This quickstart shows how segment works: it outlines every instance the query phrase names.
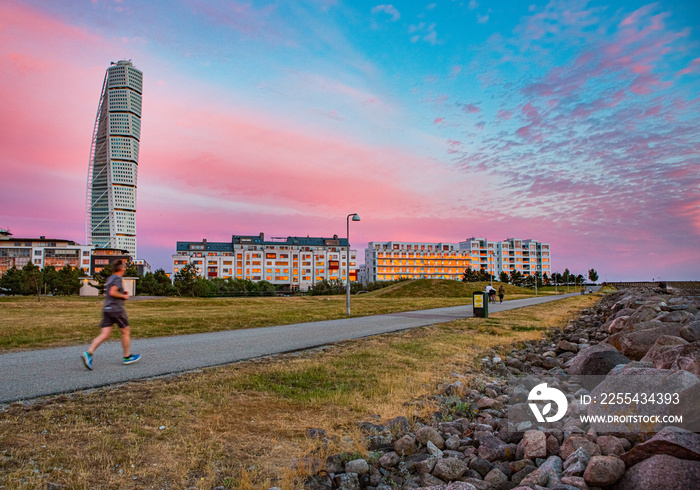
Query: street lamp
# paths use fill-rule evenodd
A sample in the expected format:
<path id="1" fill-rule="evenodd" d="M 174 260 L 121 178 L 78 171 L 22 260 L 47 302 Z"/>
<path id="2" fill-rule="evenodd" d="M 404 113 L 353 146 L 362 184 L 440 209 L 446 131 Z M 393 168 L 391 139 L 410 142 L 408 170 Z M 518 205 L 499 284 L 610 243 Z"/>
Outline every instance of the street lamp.
<path id="1" fill-rule="evenodd" d="M 494 253 L 493 251 L 489 251 L 490 258 L 491 258 L 489 266 L 491 266 L 493 271 L 495 271 L 494 257 Z M 493 277 L 495 272 L 493 273 L 489 272 L 490 278 L 490 284 L 492 288 L 493 286 Z"/>
<path id="2" fill-rule="evenodd" d="M 350 313 L 350 253 L 349 230 L 349 224 L 351 216 L 353 221 L 360 221 L 360 216 L 356 213 L 352 213 L 348 215 L 346 220 L 347 224 L 347 246 L 346 269 L 346 312 L 349 317 Z"/>

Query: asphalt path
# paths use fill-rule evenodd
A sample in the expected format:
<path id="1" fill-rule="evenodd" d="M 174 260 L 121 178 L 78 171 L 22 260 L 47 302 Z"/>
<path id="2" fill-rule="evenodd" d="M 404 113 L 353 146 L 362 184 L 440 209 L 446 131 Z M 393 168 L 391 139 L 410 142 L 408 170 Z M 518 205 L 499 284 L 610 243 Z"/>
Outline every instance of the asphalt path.
<path id="1" fill-rule="evenodd" d="M 87 345 L 8 353 L 0 355 L 0 404 L 100 387 L 135 380 L 183 372 L 276 354 L 317 347 L 342 341 L 473 317 L 472 304 L 468 305 L 343 319 L 209 333 L 132 340 L 132 352 L 142 354 L 142 359 L 137 363 L 125 366 L 121 364 L 121 345 L 119 341 L 107 341 L 96 352 L 93 359 L 94 371 L 85 370 L 80 357 Z M 557 300 L 579 294 L 573 293 L 568 295 L 546 296 L 508 301 L 489 305 L 489 313 L 525 307 Z"/>

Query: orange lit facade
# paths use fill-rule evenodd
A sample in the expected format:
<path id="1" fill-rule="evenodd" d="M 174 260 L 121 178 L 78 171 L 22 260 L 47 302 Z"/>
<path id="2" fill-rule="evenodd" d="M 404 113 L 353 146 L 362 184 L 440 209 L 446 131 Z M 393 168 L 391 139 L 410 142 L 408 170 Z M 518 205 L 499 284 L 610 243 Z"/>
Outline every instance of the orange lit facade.
<path id="1" fill-rule="evenodd" d="M 365 280 L 369 282 L 394 280 L 402 278 L 416 279 L 417 278 L 461 280 L 464 271 L 470 267 L 474 270 L 485 270 L 497 277 L 502 272 L 518 271 L 525 275 L 533 274 L 537 271 L 551 275 L 551 268 L 549 244 L 529 239 L 525 240 L 512 238 L 496 242 L 481 238 L 473 237 L 458 243 L 390 242 L 370 242 L 365 252 Z"/>
<path id="2" fill-rule="evenodd" d="M 199 275 L 206 278 L 243 279 L 254 281 L 267 281 L 276 285 L 287 286 L 293 290 L 305 291 L 315 283 L 324 280 L 338 280 L 346 283 L 348 262 L 347 238 L 329 237 L 288 237 L 284 239 L 265 240 L 264 234 L 253 236 L 233 236 L 231 242 L 177 242 L 177 252 L 173 256 L 173 277 L 185 266 L 191 263 L 195 265 Z M 357 281 L 357 271 L 356 250 L 350 250 L 349 266 L 350 281 Z"/>
<path id="3" fill-rule="evenodd" d="M 365 252 L 365 261 L 367 280 L 371 282 L 378 281 L 388 281 L 403 278 L 415 279 L 419 278 L 438 279 L 450 279 L 459 280 L 466 268 L 471 266 L 471 255 L 467 252 L 459 249 L 459 244 L 448 243 L 394 242 L 370 242 Z"/>

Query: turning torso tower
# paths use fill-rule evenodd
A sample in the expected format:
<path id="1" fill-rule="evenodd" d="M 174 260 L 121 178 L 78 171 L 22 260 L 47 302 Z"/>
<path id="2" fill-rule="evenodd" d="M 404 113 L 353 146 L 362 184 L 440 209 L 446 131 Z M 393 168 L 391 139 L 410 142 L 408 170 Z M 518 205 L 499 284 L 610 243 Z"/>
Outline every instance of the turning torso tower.
<path id="1" fill-rule="evenodd" d="M 136 197 L 141 118 L 143 73 L 134 67 L 130 61 L 121 60 L 107 69 L 104 80 L 94 128 L 88 172 L 86 203 L 86 242 L 100 248 L 115 248 L 128 250 L 135 260 L 137 251 L 136 230 Z"/>

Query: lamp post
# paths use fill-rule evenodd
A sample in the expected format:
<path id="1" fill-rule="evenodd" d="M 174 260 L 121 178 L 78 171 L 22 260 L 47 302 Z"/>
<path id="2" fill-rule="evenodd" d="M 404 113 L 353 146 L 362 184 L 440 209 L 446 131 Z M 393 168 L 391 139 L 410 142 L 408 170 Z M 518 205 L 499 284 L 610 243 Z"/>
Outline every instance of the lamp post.
<path id="1" fill-rule="evenodd" d="M 495 264 L 493 263 L 494 259 L 494 253 L 495 252 L 491 251 L 489 253 L 491 259 L 489 262 L 491 263 L 488 265 L 491 265 L 494 272 L 495 272 Z M 493 279 L 494 273 L 489 272 L 490 278 L 490 284 L 492 288 L 493 286 Z"/>
<path id="2" fill-rule="evenodd" d="M 350 273 L 349 275 L 350 267 L 350 253 L 349 230 L 349 226 L 351 216 L 353 221 L 360 221 L 360 216 L 356 213 L 352 213 L 347 216 L 346 220 L 347 226 L 347 246 L 346 269 L 346 313 L 349 317 L 350 313 Z"/>

